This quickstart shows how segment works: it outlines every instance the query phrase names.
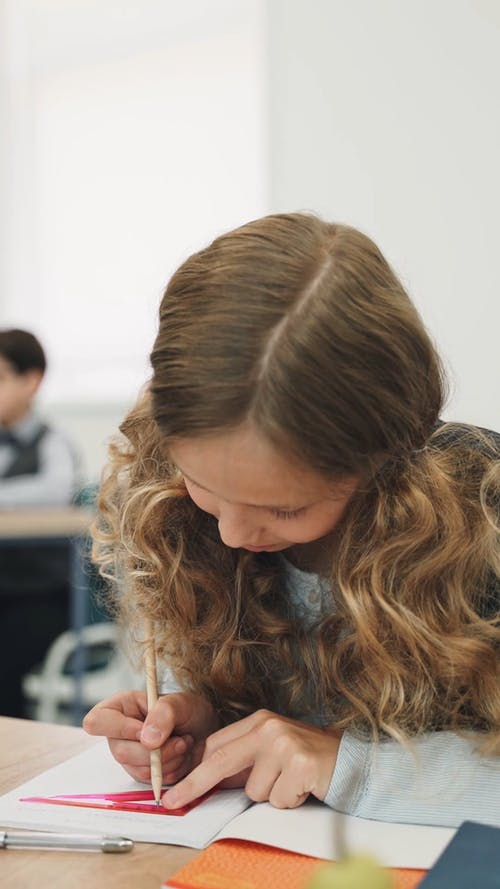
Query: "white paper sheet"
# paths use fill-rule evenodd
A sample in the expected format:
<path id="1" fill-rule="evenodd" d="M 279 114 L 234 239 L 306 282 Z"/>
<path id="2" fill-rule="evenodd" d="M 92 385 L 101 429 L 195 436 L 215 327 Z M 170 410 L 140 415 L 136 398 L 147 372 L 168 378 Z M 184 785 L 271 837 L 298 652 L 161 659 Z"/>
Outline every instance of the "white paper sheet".
<path id="1" fill-rule="evenodd" d="M 20 797 L 37 796 L 51 796 L 63 794 L 121 792 L 146 788 L 134 781 L 111 756 L 106 742 L 102 742 L 31 780 L 0 798 L 0 826 L 46 830 L 114 834 L 138 841 L 182 845 L 204 848 L 225 824 L 245 809 L 251 803 L 245 793 L 239 790 L 220 791 L 183 816 L 172 816 L 82 808 L 39 803 L 20 802 Z"/>
<path id="2" fill-rule="evenodd" d="M 429 868 L 455 833 L 453 829 L 385 823 L 343 815 L 318 802 L 310 801 L 295 810 L 279 810 L 266 803 L 252 805 L 242 790 L 220 791 L 184 816 L 169 816 L 88 809 L 20 802 L 21 797 L 65 794 L 119 792 L 144 788 L 131 779 L 111 756 L 105 741 L 24 784 L 0 798 L 0 824 L 3 828 L 12 827 L 45 830 L 116 834 L 138 841 L 183 845 L 202 849 L 215 839 L 236 838 L 254 841 L 325 859 L 335 859 L 337 855 L 335 839 L 339 829 L 349 851 L 372 852 L 383 865 L 390 867 Z"/>

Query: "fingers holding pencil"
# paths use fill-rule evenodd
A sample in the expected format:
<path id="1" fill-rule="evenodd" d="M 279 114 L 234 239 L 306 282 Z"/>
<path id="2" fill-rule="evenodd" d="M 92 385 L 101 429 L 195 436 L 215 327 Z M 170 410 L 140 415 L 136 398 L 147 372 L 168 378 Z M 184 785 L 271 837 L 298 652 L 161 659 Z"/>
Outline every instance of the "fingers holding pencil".
<path id="1" fill-rule="evenodd" d="M 146 689 L 148 713 L 140 734 L 140 741 L 150 749 L 150 775 L 153 792 L 157 805 L 161 805 L 163 780 L 167 783 L 172 783 L 182 778 L 193 764 L 193 759 L 196 751 L 197 761 L 201 759 L 203 745 L 194 744 L 192 737 L 187 735 L 174 741 L 173 751 L 180 757 L 180 761 L 169 762 L 166 768 L 162 766 L 162 744 L 178 726 L 178 719 L 175 715 L 176 709 L 182 711 L 183 705 L 177 702 L 184 702 L 184 695 L 173 697 L 178 704 L 177 708 L 173 708 L 170 724 L 166 726 L 166 732 L 155 723 L 159 700 L 156 661 L 154 622 L 148 618 L 145 622 L 145 639 L 144 660 L 146 679 Z M 191 755 L 181 756 L 189 750 Z"/>
<path id="2" fill-rule="evenodd" d="M 148 714 L 145 691 L 124 691 L 100 702 L 91 709 L 83 721 L 84 731 L 93 736 L 105 736 L 113 756 L 135 780 L 145 783 L 151 783 L 149 751 L 154 748 L 161 748 L 163 783 L 173 783 L 182 777 L 202 759 L 205 738 L 214 723 L 212 712 L 205 702 L 191 693 L 182 693 L 160 696 L 156 704 Z"/>
<path id="3" fill-rule="evenodd" d="M 169 696 L 160 697 L 156 706 L 148 713 L 146 694 L 142 691 L 122 691 L 96 704 L 86 715 L 83 721 L 83 728 L 89 735 L 104 736 L 111 740 L 120 740 L 134 742 L 141 741 L 148 747 L 164 745 L 169 738 L 183 737 L 187 738 L 192 734 L 189 729 L 180 730 L 176 724 L 176 709 L 169 704 Z M 144 738 L 141 737 L 144 731 Z"/>
<path id="4" fill-rule="evenodd" d="M 120 692 L 94 706 L 84 718 L 83 727 L 89 734 L 107 737 L 111 753 L 132 777 L 143 783 L 151 783 L 154 776 L 153 792 L 161 798 L 161 777 L 166 785 L 174 783 L 182 778 L 201 761 L 206 738 L 220 727 L 219 715 L 208 700 L 191 691 L 180 691 L 158 696 L 157 691 L 156 663 L 153 625 L 145 627 L 144 640 L 144 664 L 149 697 L 145 691 L 126 691 Z M 151 762 L 150 753 L 154 750 L 159 751 Z"/>

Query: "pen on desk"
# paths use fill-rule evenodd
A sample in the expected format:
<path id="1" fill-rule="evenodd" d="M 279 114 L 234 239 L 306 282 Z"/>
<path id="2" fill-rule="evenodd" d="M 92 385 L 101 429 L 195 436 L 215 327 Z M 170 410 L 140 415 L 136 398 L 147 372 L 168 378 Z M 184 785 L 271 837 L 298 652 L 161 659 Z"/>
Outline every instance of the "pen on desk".
<path id="1" fill-rule="evenodd" d="M 132 840 L 117 836 L 66 834 L 20 831 L 0 831 L 0 849 L 33 849 L 57 851 L 100 851 L 110 853 L 121 853 L 130 851 L 134 845 Z"/>
<path id="2" fill-rule="evenodd" d="M 156 703 L 158 699 L 156 660 L 154 641 L 154 622 L 148 618 L 145 623 L 146 634 L 145 645 L 145 662 L 146 684 L 148 713 Z M 158 806 L 160 805 L 162 788 L 162 774 L 161 747 L 150 751 L 151 781 L 155 800 Z"/>

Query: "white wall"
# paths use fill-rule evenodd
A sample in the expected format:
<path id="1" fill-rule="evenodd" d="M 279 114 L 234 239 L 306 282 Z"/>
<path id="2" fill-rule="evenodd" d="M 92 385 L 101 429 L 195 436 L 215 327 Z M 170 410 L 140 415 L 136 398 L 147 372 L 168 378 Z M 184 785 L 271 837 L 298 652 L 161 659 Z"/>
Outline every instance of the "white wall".
<path id="1" fill-rule="evenodd" d="M 0 294 L 1 323 L 27 327 L 39 335 L 49 355 L 49 371 L 40 394 L 45 415 L 63 425 L 81 447 L 88 476 L 97 477 L 104 458 L 105 442 L 149 375 L 148 359 L 156 329 L 158 303 L 169 276 L 188 254 L 204 245 L 218 233 L 267 211 L 267 141 L 264 130 L 264 0 L 180 0 L 166 3 L 161 0 L 0 0 L 1 31 L 5 52 L 0 58 L 0 124 L 6 125 L 1 180 L 0 220 L 4 247 Z"/>
<path id="2" fill-rule="evenodd" d="M 184 255 L 223 229 L 270 210 L 307 209 L 359 226 L 377 241 L 403 278 L 450 365 L 454 390 L 446 416 L 500 428 L 498 381 L 500 199 L 500 3 L 491 0 L 203 0 L 0 0 L 0 323 L 24 323 L 48 337 L 53 360 L 43 397 L 48 415 L 63 423 L 81 444 L 89 476 L 96 477 L 104 460 L 105 446 L 144 378 L 157 301 L 168 274 Z M 189 109 L 182 127 L 161 126 L 161 110 Z M 213 119 L 200 105 L 224 88 L 229 98 Z M 90 319 L 85 311 L 86 294 L 101 297 L 102 314 Z M 73 361 L 72 335 L 86 342 L 85 361 Z M 218 140 L 206 137 L 227 124 L 232 142 L 221 152 L 228 129 Z M 107 343 L 114 370 L 101 374 Z M 204 83 L 192 67 L 202 57 Z M 204 124 L 193 138 L 193 114 Z M 108 244 L 106 233 L 118 236 Z"/>
<path id="3" fill-rule="evenodd" d="M 454 391 L 445 416 L 500 429 L 499 368 L 500 308 L 500 264 L 498 260 L 500 237 L 500 4 L 493 0 L 343 0 L 269 0 L 271 203 L 273 210 L 303 209 L 317 211 L 332 219 L 356 225 L 375 239 L 402 277 L 449 364 Z"/>

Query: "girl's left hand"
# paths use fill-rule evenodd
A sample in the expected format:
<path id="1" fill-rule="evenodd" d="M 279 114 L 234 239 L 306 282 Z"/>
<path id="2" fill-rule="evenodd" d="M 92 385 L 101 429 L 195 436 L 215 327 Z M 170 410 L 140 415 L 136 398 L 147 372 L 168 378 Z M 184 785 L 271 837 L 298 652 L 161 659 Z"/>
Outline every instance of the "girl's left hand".
<path id="1" fill-rule="evenodd" d="M 341 737 L 341 733 L 308 725 L 265 710 L 261 710 L 208 736 L 202 762 L 186 777 L 165 793 L 161 802 L 167 808 L 180 807 L 190 802 L 220 783 L 224 786 L 245 786 L 246 793 L 254 801 L 268 801 L 277 808 L 293 808 L 301 805 L 310 793 L 320 800 L 325 798 L 336 761 Z"/>

